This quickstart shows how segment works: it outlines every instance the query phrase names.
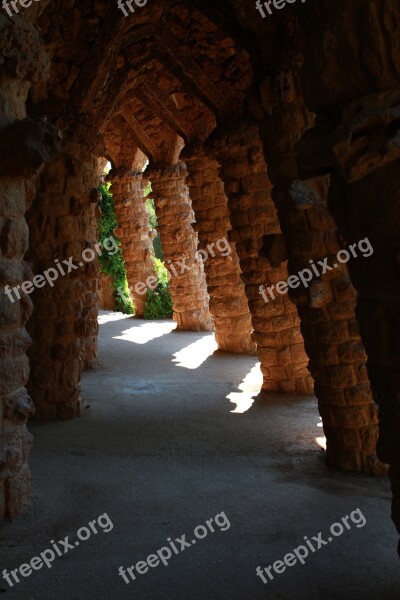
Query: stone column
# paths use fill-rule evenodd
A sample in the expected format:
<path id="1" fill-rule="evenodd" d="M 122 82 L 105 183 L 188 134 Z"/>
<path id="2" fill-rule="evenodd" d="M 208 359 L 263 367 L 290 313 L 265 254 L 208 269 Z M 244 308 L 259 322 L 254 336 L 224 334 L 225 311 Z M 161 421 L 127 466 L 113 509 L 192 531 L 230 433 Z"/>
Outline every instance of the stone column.
<path id="1" fill-rule="evenodd" d="M 112 170 L 107 179 L 112 181 L 111 191 L 113 198 L 115 210 L 118 221 L 118 227 L 115 231 L 116 236 L 120 239 L 123 257 L 127 274 L 127 278 L 134 304 L 136 317 L 143 317 L 146 294 L 140 294 L 135 288 L 140 283 L 145 283 L 148 278 L 154 274 L 153 258 L 154 254 L 148 213 L 145 205 L 143 176 L 141 171 L 132 171 L 124 169 L 116 169 L 115 174 Z M 138 291 L 142 289 L 138 286 Z"/>
<path id="2" fill-rule="evenodd" d="M 288 275 L 285 262 L 278 268 L 273 268 L 269 260 L 262 255 L 266 236 L 281 234 L 275 207 L 271 198 L 271 185 L 267 172 L 257 128 L 248 126 L 245 122 L 241 128 L 237 125 L 225 131 L 215 131 L 208 143 L 209 150 L 219 162 L 227 196 L 233 230 L 230 237 L 235 244 L 239 257 L 254 329 L 254 335 L 264 377 L 263 389 L 275 392 L 303 394 L 313 393 L 313 383 L 307 368 L 308 359 L 304 347 L 297 310 L 287 295 L 279 296 L 274 300 L 267 303 L 260 293 L 260 286 L 288 279 Z"/>
<path id="3" fill-rule="evenodd" d="M 234 242 L 229 242 L 231 253 L 227 256 L 217 256 L 210 260 L 205 261 L 204 265 L 210 298 L 210 311 L 214 320 L 216 341 L 220 350 L 237 353 L 256 355 L 256 345 L 252 338 L 252 322 L 241 274 L 240 266 Z M 193 227 L 198 234 L 200 247 L 206 250 L 209 245 L 213 245 L 220 240 L 228 240 L 228 233 L 231 229 L 228 207 L 228 201 L 224 191 L 224 186 L 218 175 L 218 165 L 215 160 L 205 155 L 204 151 L 200 151 L 184 159 L 189 172 L 186 182 L 188 184 L 196 221 Z M 225 244 L 220 242 L 221 247 L 225 248 Z"/>
<path id="4" fill-rule="evenodd" d="M 28 388 L 35 403 L 37 419 L 69 419 L 81 413 L 80 379 L 83 368 L 95 366 L 97 359 L 97 289 L 98 283 L 97 238 L 98 234 L 97 223 L 99 217 L 97 160 L 88 158 L 85 147 L 70 141 L 64 144 L 63 155 L 49 164 L 42 175 L 39 188 L 28 217 L 31 235 L 29 256 L 36 276 L 51 268 L 57 271 L 59 263 L 62 269 L 52 287 L 47 282 L 33 293 L 35 309 L 28 328 L 34 342 L 28 354 L 31 362 L 31 375 Z M 70 261 L 68 266 L 63 260 Z"/>
<path id="5" fill-rule="evenodd" d="M 30 501 L 30 473 L 28 458 L 34 437 L 27 431 L 26 420 L 34 414 L 34 406 L 26 388 L 29 375 L 29 364 L 26 352 L 32 340 L 25 327 L 32 312 L 32 302 L 29 294 L 18 288 L 19 296 L 13 292 L 13 288 L 22 285 L 32 277 L 32 272 L 24 257 L 29 245 L 29 232 L 25 217 L 25 213 L 35 195 L 35 181 L 45 161 L 54 157 L 58 151 L 58 131 L 46 121 L 26 118 L 25 102 L 32 82 L 46 78 L 46 58 L 37 31 L 26 23 L 2 17 L 0 21 L 0 76 L 1 90 L 0 131 L 0 521 L 6 517 L 13 519 L 24 513 Z"/>
<path id="6" fill-rule="evenodd" d="M 263 109 L 274 116 L 262 123 L 261 130 L 271 180 L 274 185 L 272 196 L 279 212 L 280 223 L 286 238 L 290 275 L 296 275 L 305 268 L 313 271 L 312 263 L 322 274 L 323 268 L 317 261 L 329 260 L 325 274 L 312 276 L 308 287 L 301 285 L 290 293 L 298 308 L 306 350 L 310 359 L 309 367 L 315 382 L 315 388 L 327 443 L 327 457 L 330 465 L 341 470 L 380 474 L 386 469 L 376 458 L 376 446 L 378 435 L 378 420 L 377 407 L 373 400 L 366 367 L 367 359 L 360 335 L 355 313 L 356 296 L 345 265 L 336 260 L 336 253 L 343 248 L 336 225 L 327 208 L 327 196 L 330 182 L 328 176 L 315 177 L 315 173 L 325 173 L 318 169 L 306 180 L 300 181 L 294 144 L 314 121 L 298 91 L 301 87 L 295 72 L 277 77 L 275 81 L 267 80 L 263 85 L 263 97 L 266 103 L 273 99 L 275 106 L 265 105 Z"/>
<path id="7" fill-rule="evenodd" d="M 209 311 L 209 299 L 202 260 L 196 260 L 198 238 L 192 226 L 194 215 L 186 183 L 187 171 L 186 167 L 182 162 L 174 166 L 156 169 L 146 173 L 152 184 L 153 193 L 163 250 L 167 267 L 171 276 L 170 283 L 171 296 L 173 301 L 174 318 L 177 323 L 177 330 L 211 331 L 213 327 L 212 317 Z"/>
<path id="8" fill-rule="evenodd" d="M 399 316 L 400 284 L 399 232 L 400 228 L 400 153 L 399 141 L 400 65 L 398 54 L 398 23 L 400 19 L 399 3 L 382 3 L 375 1 L 357 4 L 346 3 L 339 9 L 338 2 L 331 1 L 324 4 L 323 12 L 314 3 L 305 15 L 299 13 L 299 23 L 307 39 L 305 46 L 313 49 L 317 43 L 320 53 L 308 52 L 303 62 L 302 85 L 308 106 L 316 116 L 315 126 L 303 138 L 297 148 L 299 170 L 302 178 L 309 178 L 315 172 L 330 172 L 329 207 L 347 243 L 351 245 L 367 238 L 373 249 L 373 255 L 348 262 L 352 281 L 358 293 L 357 312 L 361 335 L 368 355 L 367 365 L 374 398 L 379 406 L 379 428 L 378 457 L 389 465 L 393 492 L 392 517 L 400 534 L 400 339 Z M 368 60 L 359 62 L 358 58 L 365 50 L 365 40 L 368 40 Z M 340 60 L 340 54 L 346 46 L 346 61 Z M 336 106 L 336 115 L 332 120 L 332 106 Z M 334 78 L 326 77 L 327 72 L 337 74 Z M 360 22 L 363 22 L 363 35 L 360 35 Z M 356 63 L 360 66 L 355 72 L 353 67 Z"/>

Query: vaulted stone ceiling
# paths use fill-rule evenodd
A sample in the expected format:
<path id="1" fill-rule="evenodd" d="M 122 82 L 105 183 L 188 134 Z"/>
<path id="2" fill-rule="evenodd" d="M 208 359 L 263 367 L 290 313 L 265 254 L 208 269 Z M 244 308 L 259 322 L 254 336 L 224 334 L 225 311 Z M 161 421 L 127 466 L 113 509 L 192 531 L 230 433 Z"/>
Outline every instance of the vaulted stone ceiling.
<path id="1" fill-rule="evenodd" d="M 67 26 L 60 17 L 59 2 L 49 4 L 38 19 L 38 24 L 44 36 L 47 52 L 53 56 L 50 78 L 46 91 L 38 86 L 32 92 L 32 113 L 51 115 L 64 130 L 73 123 L 92 132 L 93 140 L 99 141 L 98 133 L 111 129 L 122 118 L 125 123 L 123 131 L 151 161 L 169 164 L 176 161 L 184 144 L 198 140 L 202 143 L 216 126 L 216 118 L 221 123 L 234 120 L 242 115 L 246 93 L 252 82 L 252 74 L 248 54 L 229 35 L 206 16 L 197 3 L 165 1 L 147 4 L 145 11 L 137 9 L 133 18 L 126 18 L 115 6 L 105 2 L 83 3 L 82 7 L 70 9 L 72 14 Z M 90 113 L 90 123 L 84 120 Z"/>

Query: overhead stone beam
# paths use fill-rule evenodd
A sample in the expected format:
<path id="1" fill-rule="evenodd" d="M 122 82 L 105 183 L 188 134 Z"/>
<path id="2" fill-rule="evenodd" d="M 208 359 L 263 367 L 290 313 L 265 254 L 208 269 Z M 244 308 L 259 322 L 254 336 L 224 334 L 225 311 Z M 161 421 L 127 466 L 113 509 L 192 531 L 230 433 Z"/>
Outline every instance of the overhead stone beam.
<path id="1" fill-rule="evenodd" d="M 238 26 L 238 21 L 235 19 L 233 11 L 227 11 L 225 0 L 191 0 L 197 11 L 207 18 L 211 22 L 218 27 L 218 29 L 225 32 L 233 41 L 241 46 L 245 50 L 252 50 L 251 36 L 248 36 L 242 28 Z"/>
<path id="2" fill-rule="evenodd" d="M 76 108 L 84 113 L 86 109 L 90 109 L 101 87 L 103 87 L 107 73 L 114 72 L 116 59 L 120 50 L 120 45 L 118 39 L 122 34 L 125 19 L 121 19 L 119 12 L 113 8 L 108 13 L 104 26 L 101 29 L 83 65 L 80 73 L 73 88 L 72 98 Z M 103 50 L 107 47 L 107 53 Z"/>
<path id="3" fill-rule="evenodd" d="M 167 93 L 159 86 L 155 80 L 147 78 L 146 83 L 142 83 L 137 86 L 133 92 L 136 98 L 145 106 L 151 109 L 154 114 L 160 118 L 175 131 L 185 139 L 191 138 L 195 135 L 192 127 L 187 121 L 185 117 L 177 107 Z"/>
<path id="4" fill-rule="evenodd" d="M 157 28 L 152 25 L 147 25 L 127 31 L 123 41 L 124 51 L 129 58 L 130 65 L 135 69 L 139 69 L 152 60 L 156 59 L 185 86 L 185 90 L 201 100 L 212 112 L 217 114 L 222 118 L 231 111 L 231 103 L 207 75 L 188 50 L 184 48 L 180 40 L 165 28 Z M 138 40 L 138 35 L 146 38 L 144 54 L 141 45 L 136 41 L 134 45 L 130 43 L 132 39 Z"/>
<path id="5" fill-rule="evenodd" d="M 181 42 L 166 29 L 162 29 L 159 34 L 155 51 L 160 62 L 180 81 L 188 86 L 190 92 L 196 96 L 223 119 L 231 108 L 231 103 L 206 74 L 203 69 L 188 51 L 182 46 Z"/>
<path id="6" fill-rule="evenodd" d="M 150 158 L 156 163 L 161 161 L 161 154 L 158 149 L 134 115 L 127 104 L 120 112 L 124 119 L 130 126 L 132 137 L 139 148 Z"/>

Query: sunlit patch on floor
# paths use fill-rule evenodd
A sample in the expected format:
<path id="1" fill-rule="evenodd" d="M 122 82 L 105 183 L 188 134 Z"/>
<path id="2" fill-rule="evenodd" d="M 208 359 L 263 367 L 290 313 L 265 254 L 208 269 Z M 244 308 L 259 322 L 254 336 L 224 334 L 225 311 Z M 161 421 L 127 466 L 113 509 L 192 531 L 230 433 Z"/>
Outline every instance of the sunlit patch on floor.
<path id="1" fill-rule="evenodd" d="M 325 450 L 326 450 L 326 437 L 324 436 L 318 436 L 320 437 L 316 437 L 315 440 L 320 447 Z M 317 423 L 317 427 L 323 428 L 322 418 L 320 417 L 319 417 L 320 421 L 321 422 Z"/>
<path id="2" fill-rule="evenodd" d="M 171 321 L 167 321 L 165 322 L 151 322 L 140 325 L 135 325 L 126 330 L 119 336 L 114 337 L 113 339 L 118 339 L 138 344 L 145 344 L 152 340 L 163 336 L 172 332 L 176 327 L 176 323 Z"/>
<path id="3" fill-rule="evenodd" d="M 260 368 L 260 364 L 258 361 L 247 375 L 239 386 L 240 392 L 232 392 L 227 397 L 232 403 L 236 404 L 236 408 L 230 412 L 234 413 L 243 413 L 250 409 L 254 402 L 254 398 L 260 393 L 263 381 L 263 377 Z"/>
<path id="4" fill-rule="evenodd" d="M 217 349 L 217 344 L 214 335 L 209 335 L 209 334 L 193 343 L 174 354 L 172 362 L 177 363 L 177 366 L 189 369 L 196 369 L 204 363 L 210 355 L 211 356 Z"/>
<path id="5" fill-rule="evenodd" d="M 120 312 L 100 312 L 98 316 L 98 322 L 100 326 L 109 322 L 118 321 L 127 319 L 132 318 L 132 315 L 127 315 Z"/>

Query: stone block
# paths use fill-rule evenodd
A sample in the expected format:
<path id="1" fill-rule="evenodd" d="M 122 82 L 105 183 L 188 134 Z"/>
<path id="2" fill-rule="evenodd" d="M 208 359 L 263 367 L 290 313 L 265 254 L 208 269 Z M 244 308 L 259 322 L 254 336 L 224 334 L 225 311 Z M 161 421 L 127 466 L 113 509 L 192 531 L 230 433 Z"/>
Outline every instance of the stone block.
<path id="1" fill-rule="evenodd" d="M 359 341 L 350 341 L 344 344 L 340 344 L 337 348 L 338 353 L 341 363 L 347 363 L 349 364 L 367 360 L 367 356 L 363 345 L 360 339 Z"/>
<path id="2" fill-rule="evenodd" d="M 8 492 L 7 515 L 11 520 L 25 513 L 29 505 L 31 492 L 30 485 L 31 478 L 30 475 L 30 471 L 28 465 L 24 465 L 16 477 L 14 477 L 8 481 Z"/>
<path id="3" fill-rule="evenodd" d="M 17 428 L 16 430 L 7 432 L 0 433 L 0 477 L 2 478 L 15 477 L 16 474 L 20 472 L 23 464 L 23 456 L 21 432 L 21 428 Z"/>
<path id="4" fill-rule="evenodd" d="M 25 388 L 20 388 L 20 389 L 5 396 L 4 399 L 4 414 L 5 418 L 13 422 L 24 422 L 34 414 L 34 407 L 33 402 Z"/>
<path id="5" fill-rule="evenodd" d="M 2 223 L 0 238 L 0 246 L 2 254 L 7 258 L 15 258 L 13 257 L 23 258 L 28 249 L 29 243 L 29 230 L 26 222 L 24 218 L 18 219 L 7 219 Z"/>
<path id="6" fill-rule="evenodd" d="M 29 362 L 26 356 L 20 357 L 13 357 L 0 360 L 0 394 L 7 394 L 21 387 L 25 386 L 28 380 L 29 372 Z"/>
<path id="7" fill-rule="evenodd" d="M 18 218 L 23 216 L 25 211 L 25 190 L 23 178 L 18 179 L 14 178 L 7 176 L 0 179 L 0 213 L 3 217 L 10 218 Z"/>
<path id="8" fill-rule="evenodd" d="M 26 351 L 30 345 L 32 341 L 26 330 L 23 328 L 19 328 L 18 330 L 11 332 L 0 334 L 0 360 L 9 357 L 16 357 L 24 355 Z"/>
<path id="9" fill-rule="evenodd" d="M 353 405 L 358 406 L 366 405 L 370 405 L 373 400 L 372 395 L 371 389 L 369 383 L 363 383 L 350 388 L 346 389 L 345 393 L 346 399 L 346 403 L 351 406 Z"/>
<path id="10" fill-rule="evenodd" d="M 345 388 L 354 386 L 358 381 L 355 371 L 353 367 L 349 365 L 340 365 L 336 366 L 329 366 L 325 368 L 323 374 L 324 380 L 326 385 L 335 388 L 343 389 Z"/>
<path id="11" fill-rule="evenodd" d="M 327 305 L 331 303 L 333 299 L 333 296 L 331 288 L 328 282 L 320 281 L 312 281 L 309 288 L 308 292 L 310 301 L 310 306 L 313 308 L 320 308 Z"/>

